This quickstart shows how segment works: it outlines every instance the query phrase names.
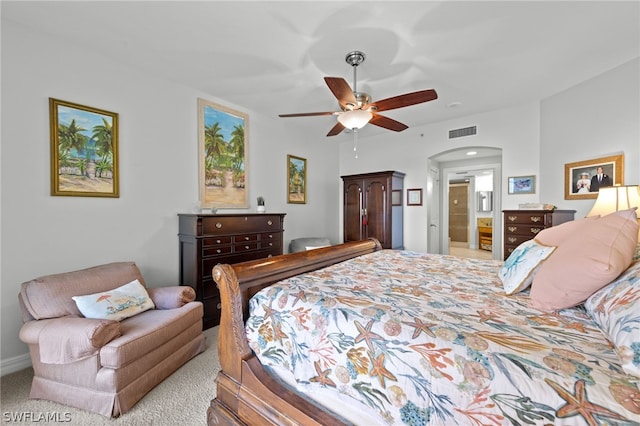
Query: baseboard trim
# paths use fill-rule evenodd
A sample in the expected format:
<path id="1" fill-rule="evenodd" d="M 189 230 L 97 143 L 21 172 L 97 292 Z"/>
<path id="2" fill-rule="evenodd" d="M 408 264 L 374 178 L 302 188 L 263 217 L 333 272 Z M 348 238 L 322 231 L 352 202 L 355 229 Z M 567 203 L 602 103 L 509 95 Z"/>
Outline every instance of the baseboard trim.
<path id="1" fill-rule="evenodd" d="M 13 373 L 32 366 L 30 355 L 28 353 L 21 355 L 15 357 L 0 361 L 0 375 L 4 376 L 5 375 Z"/>

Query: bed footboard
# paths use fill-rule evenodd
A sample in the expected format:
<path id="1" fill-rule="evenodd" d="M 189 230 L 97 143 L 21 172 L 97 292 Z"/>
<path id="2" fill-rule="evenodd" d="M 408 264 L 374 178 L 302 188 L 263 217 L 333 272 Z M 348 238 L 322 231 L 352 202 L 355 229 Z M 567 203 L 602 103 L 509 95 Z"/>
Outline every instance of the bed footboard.
<path id="1" fill-rule="evenodd" d="M 244 327 L 244 323 L 248 315 L 248 303 L 250 298 L 261 289 L 286 278 L 321 268 L 382 249 L 380 243 L 374 239 L 370 239 L 231 265 L 221 264 L 214 267 L 213 276 L 219 288 L 221 300 L 221 318 L 218 337 L 218 351 L 222 368 L 217 377 L 217 396 L 212 401 L 207 413 L 208 425 L 337 425 L 345 423 L 327 410 L 306 399 L 272 376 L 264 369 L 248 345 Z"/>

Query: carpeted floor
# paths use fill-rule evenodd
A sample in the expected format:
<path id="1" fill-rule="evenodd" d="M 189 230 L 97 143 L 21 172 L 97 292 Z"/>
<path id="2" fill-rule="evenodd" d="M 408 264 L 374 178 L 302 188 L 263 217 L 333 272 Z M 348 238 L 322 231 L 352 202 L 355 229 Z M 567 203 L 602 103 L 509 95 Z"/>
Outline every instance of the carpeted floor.
<path id="1" fill-rule="evenodd" d="M 143 425 L 163 426 L 188 425 L 193 426 L 206 425 L 206 412 L 211 400 L 215 397 L 215 377 L 220 368 L 217 350 L 217 340 L 218 326 L 205 331 L 207 346 L 206 350 L 194 358 L 153 389 L 128 412 L 116 419 L 109 419 L 100 415 L 48 401 L 28 399 L 33 372 L 31 368 L 1 377 L 0 383 L 1 389 L 0 402 L 3 424 L 28 425 L 43 424 L 54 424 L 59 422 L 42 420 L 56 415 L 61 424 L 77 426 L 121 425 L 134 426 Z"/>

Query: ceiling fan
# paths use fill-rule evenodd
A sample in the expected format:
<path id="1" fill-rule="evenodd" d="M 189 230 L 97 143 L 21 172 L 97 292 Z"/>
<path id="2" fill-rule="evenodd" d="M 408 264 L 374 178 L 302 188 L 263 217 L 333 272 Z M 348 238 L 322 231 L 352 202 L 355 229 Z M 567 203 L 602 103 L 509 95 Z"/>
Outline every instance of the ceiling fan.
<path id="1" fill-rule="evenodd" d="M 409 128 L 405 124 L 379 114 L 380 112 L 405 107 L 430 101 L 437 99 L 437 92 L 432 89 L 417 91 L 373 102 L 367 93 L 357 91 L 357 68 L 365 59 L 365 54 L 360 51 L 354 51 L 347 54 L 345 59 L 353 68 L 354 79 L 353 90 L 343 78 L 337 77 L 324 77 L 325 82 L 339 103 L 341 111 L 318 112 L 285 114 L 280 114 L 279 117 L 300 117 L 333 115 L 337 116 L 338 121 L 326 136 L 334 136 L 342 132 L 345 128 L 355 130 L 360 129 L 368 123 L 390 130 L 399 132 Z"/>

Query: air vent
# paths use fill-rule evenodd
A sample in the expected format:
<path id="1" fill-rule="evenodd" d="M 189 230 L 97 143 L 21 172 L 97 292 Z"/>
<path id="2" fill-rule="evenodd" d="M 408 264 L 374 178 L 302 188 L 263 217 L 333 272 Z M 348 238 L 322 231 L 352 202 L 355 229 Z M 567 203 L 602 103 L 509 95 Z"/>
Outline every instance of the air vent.
<path id="1" fill-rule="evenodd" d="M 476 126 L 473 126 L 469 127 L 451 130 L 449 132 L 449 139 L 451 139 L 468 136 L 475 135 L 476 135 Z"/>

